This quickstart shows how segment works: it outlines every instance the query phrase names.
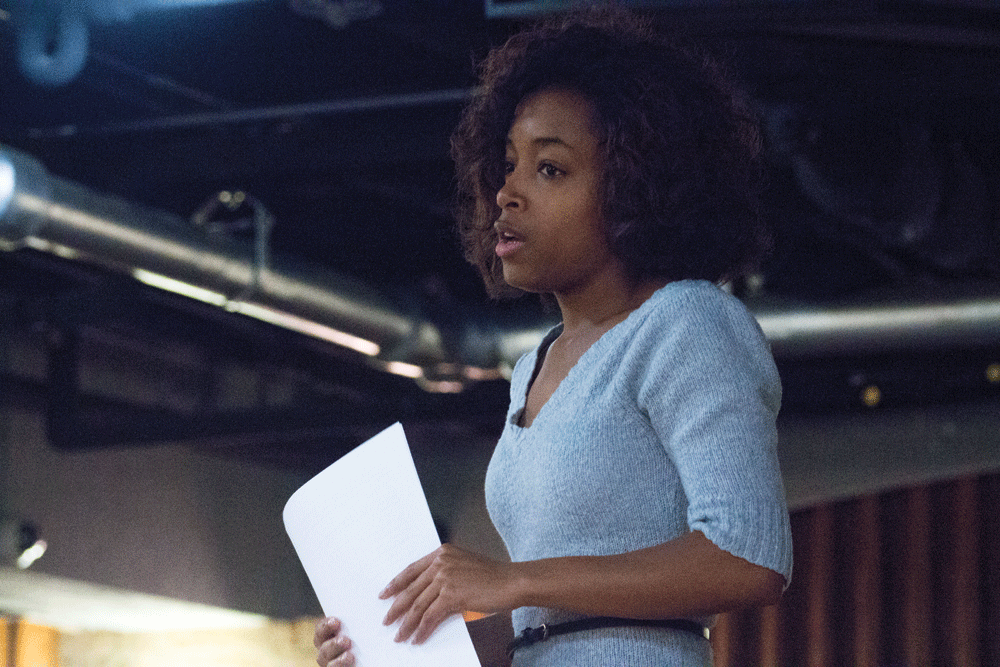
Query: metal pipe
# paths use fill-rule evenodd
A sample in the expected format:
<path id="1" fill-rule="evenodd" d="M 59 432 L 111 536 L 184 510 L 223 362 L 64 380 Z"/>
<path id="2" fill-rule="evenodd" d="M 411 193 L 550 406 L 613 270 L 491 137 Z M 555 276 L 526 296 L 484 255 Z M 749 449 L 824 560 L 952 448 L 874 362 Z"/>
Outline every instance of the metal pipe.
<path id="1" fill-rule="evenodd" d="M 187 288 L 186 295 L 364 352 L 373 364 L 384 370 L 412 377 L 432 391 L 460 391 L 468 381 L 505 376 L 519 357 L 534 346 L 553 322 L 547 320 L 502 322 L 465 316 L 462 322 L 433 323 L 410 304 L 392 301 L 371 287 L 314 266 L 278 261 L 261 273 L 258 287 L 254 289 L 254 250 L 247 244 L 211 237 L 172 214 L 142 208 L 52 176 L 32 157 L 0 146 L 0 250 L 30 247 L 123 271 L 165 289 Z M 995 286 L 978 294 L 916 299 L 887 298 L 884 302 L 830 306 L 793 304 L 765 305 L 748 302 L 778 357 L 841 355 L 960 346 L 994 345 L 1000 343 L 1000 289 Z"/>
<path id="2" fill-rule="evenodd" d="M 750 306 L 772 346 L 773 353 L 779 357 L 864 354 L 896 350 L 923 350 L 954 346 L 968 347 L 1000 343 L 1000 290 L 994 285 L 992 294 L 963 294 L 932 298 L 925 297 L 904 299 L 897 296 L 880 303 L 762 307 Z"/>
<path id="3" fill-rule="evenodd" d="M 367 111 L 447 104 L 460 104 L 466 102 L 475 91 L 471 88 L 457 88 L 434 91 L 396 94 L 338 100 L 329 100 L 277 106 L 202 112 L 108 124 L 92 127 L 61 126 L 56 128 L 39 128 L 30 130 L 29 135 L 34 139 L 51 138 L 63 138 L 80 134 L 114 134 L 253 122 L 258 122 L 319 115 L 329 115 Z"/>
<path id="4" fill-rule="evenodd" d="M 81 186 L 49 175 L 41 164 L 26 155 L 3 147 L 0 151 L 0 248 L 10 251 L 29 247 L 125 272 L 143 280 L 232 310 L 290 328 L 307 329 L 318 337 L 336 338 L 337 332 L 355 337 L 358 349 L 371 357 L 420 365 L 449 361 L 437 326 L 359 282 L 313 267 L 276 260 L 259 277 L 259 283 L 254 290 L 254 251 L 248 244 L 207 235 L 173 214 L 142 208 L 112 196 L 97 194 Z"/>

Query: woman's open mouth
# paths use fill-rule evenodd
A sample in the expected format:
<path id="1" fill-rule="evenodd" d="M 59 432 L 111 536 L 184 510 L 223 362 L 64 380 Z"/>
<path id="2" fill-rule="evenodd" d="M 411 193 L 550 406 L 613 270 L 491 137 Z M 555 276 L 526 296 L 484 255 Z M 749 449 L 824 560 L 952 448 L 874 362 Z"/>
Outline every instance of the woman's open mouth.
<path id="1" fill-rule="evenodd" d="M 503 258 L 513 253 L 523 245 L 523 241 L 514 235 L 501 233 L 495 250 L 498 257 Z"/>
<path id="2" fill-rule="evenodd" d="M 503 258 L 510 255 L 519 249 L 524 243 L 523 239 L 517 232 L 507 225 L 502 223 L 496 225 L 498 240 L 495 251 L 498 257 Z"/>

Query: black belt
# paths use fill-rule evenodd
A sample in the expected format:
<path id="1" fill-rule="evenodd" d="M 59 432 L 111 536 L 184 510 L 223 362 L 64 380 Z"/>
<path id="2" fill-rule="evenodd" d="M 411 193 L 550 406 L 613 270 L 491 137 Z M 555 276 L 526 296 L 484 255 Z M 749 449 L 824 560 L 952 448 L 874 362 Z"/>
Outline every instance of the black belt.
<path id="1" fill-rule="evenodd" d="M 513 656 L 514 652 L 521 648 L 546 640 L 550 637 L 585 630 L 614 627 L 629 627 L 633 626 L 675 629 L 692 633 L 707 640 L 708 636 L 708 629 L 701 624 L 690 620 L 677 619 L 655 620 L 618 618 L 614 617 L 588 617 L 582 619 L 551 625 L 544 624 L 536 628 L 528 627 L 508 645 L 508 655 Z"/>

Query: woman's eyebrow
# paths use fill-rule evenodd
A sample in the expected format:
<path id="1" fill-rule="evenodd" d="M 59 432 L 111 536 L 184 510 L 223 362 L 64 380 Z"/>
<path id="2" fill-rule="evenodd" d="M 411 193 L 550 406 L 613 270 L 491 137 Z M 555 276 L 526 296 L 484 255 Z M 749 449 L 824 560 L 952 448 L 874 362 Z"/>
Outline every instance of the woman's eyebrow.
<path id="1" fill-rule="evenodd" d="M 573 146 L 557 136 L 551 137 L 537 137 L 531 140 L 529 143 L 537 148 L 541 148 L 551 145 L 557 145 L 562 146 L 572 151 L 576 150 Z M 508 136 L 506 144 L 507 147 L 512 148 L 513 146 L 513 140 Z"/>
<path id="2" fill-rule="evenodd" d="M 532 143 L 541 147 L 551 145 L 561 145 L 571 149 L 574 147 L 558 137 L 540 137 L 533 140 Z"/>

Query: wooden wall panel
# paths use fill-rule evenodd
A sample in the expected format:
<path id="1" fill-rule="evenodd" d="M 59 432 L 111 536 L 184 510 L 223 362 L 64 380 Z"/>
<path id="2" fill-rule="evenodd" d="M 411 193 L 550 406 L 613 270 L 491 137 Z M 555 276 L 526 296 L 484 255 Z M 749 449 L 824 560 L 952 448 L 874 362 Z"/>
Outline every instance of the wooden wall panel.
<path id="1" fill-rule="evenodd" d="M 930 552 L 931 547 L 930 504 L 930 494 L 927 487 L 919 487 L 906 492 L 905 516 L 901 546 L 900 571 L 902 617 L 900 627 L 902 631 L 901 644 L 904 650 L 901 664 L 915 666 L 931 664 L 929 658 L 933 655 L 931 609 L 933 588 Z"/>
<path id="2" fill-rule="evenodd" d="M 798 511 L 791 516 L 796 555 L 794 579 L 780 605 L 768 609 L 735 612 L 722 616 L 713 634 L 717 667 L 991 667 L 1000 664 L 1000 473 L 888 492 Z"/>
<path id="3" fill-rule="evenodd" d="M 808 552 L 808 559 L 800 569 L 806 583 L 806 628 L 804 639 L 806 643 L 806 660 L 803 664 L 809 667 L 830 667 L 833 661 L 831 602 L 832 602 L 834 569 L 833 510 L 829 505 L 811 509 L 811 516 L 808 546 L 802 545 Z"/>
<path id="4" fill-rule="evenodd" d="M 877 497 L 869 495 L 858 499 L 853 503 L 854 519 L 848 534 L 854 547 L 849 561 L 853 578 L 850 594 L 853 614 L 851 641 L 853 663 L 854 667 L 877 667 L 880 661 L 879 640 L 881 635 L 882 617 L 881 534 L 880 505 Z"/>
<path id="5" fill-rule="evenodd" d="M 944 568 L 947 617 L 944 621 L 946 655 L 950 664 L 965 667 L 981 667 L 980 655 L 976 648 L 980 643 L 980 547 L 978 524 L 978 489 L 975 480 L 965 479 L 953 484 L 951 501 L 953 522 L 950 526 L 950 565 Z"/>
<path id="6" fill-rule="evenodd" d="M 979 505 L 979 516 L 983 517 L 981 524 L 982 553 L 980 571 L 982 577 L 980 618 L 982 631 L 980 636 L 983 647 L 981 664 L 985 667 L 1000 665 L 1000 474 L 987 479 L 983 484 Z"/>

